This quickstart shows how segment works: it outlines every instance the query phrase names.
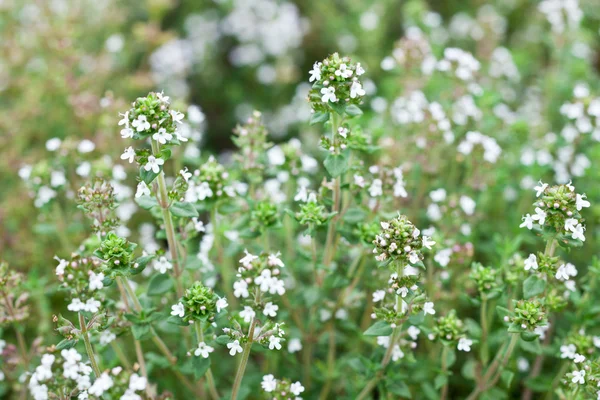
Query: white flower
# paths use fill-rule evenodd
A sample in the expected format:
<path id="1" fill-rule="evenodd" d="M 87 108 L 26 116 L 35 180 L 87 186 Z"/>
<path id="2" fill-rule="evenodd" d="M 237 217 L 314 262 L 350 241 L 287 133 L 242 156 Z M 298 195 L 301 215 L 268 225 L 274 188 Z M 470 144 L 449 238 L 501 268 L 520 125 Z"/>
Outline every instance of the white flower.
<path id="1" fill-rule="evenodd" d="M 135 152 L 132 146 L 128 146 L 130 147 L 126 148 L 120 158 L 123 160 L 128 160 L 129 163 L 132 163 L 134 161 L 135 157 Z"/>
<path id="2" fill-rule="evenodd" d="M 395 292 L 403 298 L 407 296 L 409 289 L 406 287 L 404 286 L 400 288 Z"/>
<path id="3" fill-rule="evenodd" d="M 149 188 L 145 182 L 142 181 L 138 183 L 136 192 L 135 197 L 138 198 L 144 196 L 148 196 L 152 193 L 151 192 Z"/>
<path id="4" fill-rule="evenodd" d="M 145 390 L 147 386 L 147 380 L 146 378 L 135 373 L 134 373 L 130 376 L 129 385 L 129 389 L 133 391 L 138 391 Z"/>
<path id="5" fill-rule="evenodd" d="M 86 301 L 84 308 L 84 310 L 93 313 L 95 313 L 99 311 L 99 307 L 101 306 L 101 302 L 96 300 L 92 298 L 91 298 Z"/>
<path id="6" fill-rule="evenodd" d="M 539 181 L 539 185 L 533 188 L 536 192 L 536 197 L 539 197 L 545 190 L 548 186 L 548 184 L 541 181 Z"/>
<path id="7" fill-rule="evenodd" d="M 378 179 L 374 179 L 371 185 L 368 190 L 371 197 L 377 197 L 382 195 L 383 194 L 382 185 L 383 184 L 381 180 L 381 179 L 376 178 Z"/>
<path id="8" fill-rule="evenodd" d="M 411 337 L 412 340 L 416 340 L 421 331 L 420 330 L 418 327 L 414 326 L 411 325 L 407 330 L 407 334 Z"/>
<path id="9" fill-rule="evenodd" d="M 576 240 L 578 239 L 582 241 L 585 241 L 585 237 L 584 234 L 585 229 L 582 224 L 578 224 L 572 231 L 572 238 Z"/>
<path id="10" fill-rule="evenodd" d="M 373 296 L 373 302 L 378 302 L 383 300 L 385 296 L 386 293 L 385 290 L 378 290 L 374 292 L 372 296 Z"/>
<path id="11" fill-rule="evenodd" d="M 474 211 L 475 211 L 476 203 L 474 200 L 467 196 L 462 195 L 459 200 L 460 206 L 467 215 L 473 215 Z"/>
<path id="12" fill-rule="evenodd" d="M 162 274 L 163 274 L 167 272 L 167 270 L 171 270 L 173 268 L 172 264 L 165 256 L 161 256 L 159 259 L 154 262 L 153 267 L 156 271 L 158 271 Z"/>
<path id="13" fill-rule="evenodd" d="M 123 117 L 118 123 L 118 126 L 124 125 L 127 129 L 129 126 L 129 113 L 128 111 L 125 113 L 119 113 L 119 115 Z"/>
<path id="14" fill-rule="evenodd" d="M 364 89 L 362 87 L 361 83 L 357 81 L 354 81 L 351 86 L 350 91 L 350 97 L 352 98 L 361 97 L 365 95 L 366 93 Z"/>
<path id="15" fill-rule="evenodd" d="M 160 171 L 160 166 L 164 164 L 164 160 L 160 158 L 157 158 L 151 155 L 150 157 L 149 155 L 147 162 L 144 166 L 144 170 L 148 171 L 152 170 L 153 172 L 158 174 Z"/>
<path id="16" fill-rule="evenodd" d="M 167 132 L 165 128 L 160 128 L 157 132 L 152 135 L 152 138 L 156 141 L 161 144 L 165 144 L 173 138 L 173 135 Z"/>
<path id="17" fill-rule="evenodd" d="M 581 363 L 585 361 L 586 359 L 586 357 L 580 354 L 575 354 L 574 360 L 574 363 Z"/>
<path id="18" fill-rule="evenodd" d="M 175 110 L 170 110 L 170 113 L 172 118 L 174 122 L 179 123 L 181 124 L 184 117 L 184 114 L 179 112 Z"/>
<path id="19" fill-rule="evenodd" d="M 204 358 L 208 358 L 210 353 L 214 352 L 214 348 L 208 345 L 204 342 L 199 342 L 198 347 L 194 352 L 195 356 L 201 356 Z"/>
<path id="20" fill-rule="evenodd" d="M 572 376 L 572 383 L 584 384 L 585 383 L 585 379 L 586 371 L 582 369 L 582 370 L 577 371 L 573 371 Z"/>
<path id="21" fill-rule="evenodd" d="M 519 227 L 521 228 L 525 227 L 530 230 L 533 228 L 533 224 L 534 220 L 531 216 L 530 214 L 525 214 L 527 215 L 522 217 L 523 222 L 521 223 Z"/>
<path id="22" fill-rule="evenodd" d="M 81 311 L 85 308 L 85 304 L 78 298 L 73 298 L 71 302 L 67 307 L 68 310 L 73 312 L 77 312 Z"/>
<path id="23" fill-rule="evenodd" d="M 565 359 L 566 358 L 570 359 L 574 359 L 576 354 L 576 347 L 573 343 L 568 345 L 564 345 L 560 346 L 561 358 Z"/>
<path id="24" fill-rule="evenodd" d="M 348 129 L 343 127 L 339 127 L 338 130 L 338 134 L 344 138 L 347 138 L 349 131 Z"/>
<path id="25" fill-rule="evenodd" d="M 576 219 L 572 218 L 567 218 L 564 225 L 565 231 L 574 231 L 577 225 L 578 225 L 578 221 Z"/>
<path id="26" fill-rule="evenodd" d="M 349 78 L 352 76 L 353 72 L 352 70 L 348 69 L 347 65 L 344 63 L 342 63 L 339 68 L 339 69 L 335 71 L 335 75 L 338 76 L 340 76 L 344 78 Z"/>
<path id="27" fill-rule="evenodd" d="M 360 63 L 357 63 L 356 68 L 356 75 L 359 76 L 363 75 L 365 72 L 365 71 L 362 67 Z"/>
<path id="28" fill-rule="evenodd" d="M 231 356 L 235 356 L 237 352 L 238 353 L 242 353 L 243 352 L 243 348 L 240 345 L 239 340 L 235 340 L 235 341 L 229 343 L 228 342 L 226 346 L 230 349 L 229 353 Z"/>
<path id="29" fill-rule="evenodd" d="M 393 347 L 392 352 L 392 359 L 394 362 L 405 357 L 403 356 L 405 355 L 398 344 L 397 344 Z"/>
<path id="30" fill-rule="evenodd" d="M 130 128 L 125 128 L 120 131 L 121 137 L 125 139 L 129 138 L 133 138 L 134 134 L 134 131 Z"/>
<path id="31" fill-rule="evenodd" d="M 530 254 L 528 258 L 524 260 L 524 269 L 527 271 L 531 269 L 537 270 L 538 269 L 538 265 L 536 255 L 534 254 Z"/>
<path id="32" fill-rule="evenodd" d="M 581 195 L 582 194 L 576 194 L 576 207 L 579 212 L 580 210 L 581 212 L 582 208 L 586 208 L 590 207 L 590 202 L 586 200 L 586 196 L 585 194 Z"/>
<path id="33" fill-rule="evenodd" d="M 538 221 L 540 225 L 544 225 L 547 215 L 545 211 L 538 207 L 536 207 L 535 210 L 536 214 L 531 217 L 533 220 Z"/>
<path id="34" fill-rule="evenodd" d="M 171 310 L 171 315 L 176 316 L 180 316 L 178 317 L 183 318 L 185 313 L 185 309 L 183 304 L 180 302 L 171 307 L 172 311 Z"/>
<path id="35" fill-rule="evenodd" d="M 170 97 L 168 96 L 164 96 L 164 91 L 159 92 L 161 93 L 156 93 L 156 95 L 160 102 L 164 103 L 165 104 L 169 104 L 170 102 Z"/>
<path id="36" fill-rule="evenodd" d="M 415 264 L 419 262 L 420 258 L 419 259 L 419 254 L 415 251 L 411 251 L 409 254 L 409 260 L 411 264 Z"/>
<path id="37" fill-rule="evenodd" d="M 245 257 L 239 260 L 240 264 L 241 264 L 245 267 L 249 267 L 254 260 L 258 259 L 258 256 L 256 256 L 248 252 L 247 249 L 244 249 Z"/>
<path id="38" fill-rule="evenodd" d="M 318 62 L 315 62 L 311 71 L 309 71 L 310 75 L 309 82 L 318 81 L 321 79 L 321 67 L 322 63 Z"/>
<path id="39" fill-rule="evenodd" d="M 272 374 L 271 374 L 263 376 L 261 384 L 262 387 L 265 392 L 271 392 L 275 390 L 276 390 L 277 385 L 277 381 L 276 380 Z"/>
<path id="40" fill-rule="evenodd" d="M 61 276 L 64 275 L 65 269 L 68 265 L 69 264 L 67 260 L 61 259 L 56 256 L 53 258 L 60 263 L 58 265 L 56 268 L 56 274 L 57 276 Z"/>
<path id="41" fill-rule="evenodd" d="M 136 128 L 137 132 L 141 132 L 150 129 L 151 124 L 147 121 L 147 117 L 144 115 L 139 115 L 132 123 L 132 127 Z"/>
<path id="42" fill-rule="evenodd" d="M 206 232 L 206 228 L 203 222 L 204 221 L 202 221 L 195 217 L 192 218 L 192 222 L 194 225 L 194 227 L 197 232 Z"/>
<path id="43" fill-rule="evenodd" d="M 435 313 L 434 307 L 434 303 L 432 302 L 426 302 L 423 307 L 423 310 L 426 316 L 428 314 L 434 315 Z"/>
<path id="44" fill-rule="evenodd" d="M 226 308 L 228 307 L 228 303 L 226 298 L 219 298 L 216 303 L 217 313 L 220 313 L 221 310 Z"/>
<path id="45" fill-rule="evenodd" d="M 105 277 L 103 273 L 101 272 L 97 274 L 93 272 L 90 273 L 89 284 L 89 289 L 93 291 L 93 290 L 102 289 L 103 287 L 103 281 Z"/>
<path id="46" fill-rule="evenodd" d="M 269 303 L 266 303 L 264 308 L 263 313 L 266 316 L 274 317 L 277 315 L 277 311 L 279 307 L 271 302 L 267 302 Z"/>
<path id="47" fill-rule="evenodd" d="M 234 292 L 234 296 L 238 298 L 240 297 L 247 298 L 249 295 L 247 282 L 243 280 L 238 281 L 234 282 L 233 286 Z"/>
<path id="48" fill-rule="evenodd" d="M 460 338 L 458 344 L 457 343 L 457 348 L 459 351 L 470 352 L 473 341 L 467 338 Z"/>
<path id="49" fill-rule="evenodd" d="M 213 196 L 213 192 L 211 188 L 210 187 L 208 182 L 203 182 L 198 186 L 196 188 L 196 192 L 197 196 L 200 201 L 204 200 Z"/>
<path id="50" fill-rule="evenodd" d="M 285 293 L 285 286 L 284 281 L 276 278 L 272 278 L 270 281 L 269 289 L 269 293 L 272 294 L 277 294 L 281 296 Z"/>
<path id="51" fill-rule="evenodd" d="M 105 345 L 110 343 L 114 340 L 116 339 L 116 334 L 113 333 L 107 330 L 100 332 L 99 338 L 99 342 L 101 345 Z"/>
<path id="52" fill-rule="evenodd" d="M 323 96 L 321 97 L 321 101 L 325 103 L 329 102 L 329 101 L 333 102 L 337 102 L 338 100 L 335 94 L 335 88 L 333 87 L 325 87 L 327 88 L 322 88 L 320 92 Z"/>
<path id="53" fill-rule="evenodd" d="M 270 350 L 277 349 L 275 350 L 280 350 L 282 346 L 281 347 L 280 341 L 281 343 L 281 338 L 274 336 L 270 336 L 269 339 L 269 346 L 268 346 Z"/>
<path id="54" fill-rule="evenodd" d="M 105 371 L 100 377 L 95 380 L 92 386 L 88 389 L 88 393 L 92 395 L 100 397 L 105 391 L 110 389 L 113 385 L 113 381 L 111 377 Z"/>
<path id="55" fill-rule="evenodd" d="M 250 323 L 255 316 L 256 314 L 254 310 L 249 306 L 245 306 L 243 311 L 242 311 L 238 314 L 243 318 L 246 323 Z"/>
<path id="56" fill-rule="evenodd" d="M 434 261 L 436 261 L 440 266 L 445 267 L 449 264 L 451 256 L 453 252 L 451 248 L 447 248 L 449 249 L 443 249 L 438 252 L 434 257 Z"/>
<path id="57" fill-rule="evenodd" d="M 267 263 L 269 266 L 276 267 L 285 267 L 284 262 L 283 264 L 282 260 L 278 257 L 282 254 L 278 252 L 277 254 L 271 254 L 268 256 Z"/>
<path id="58" fill-rule="evenodd" d="M 297 381 L 297 382 L 291 384 L 290 386 L 290 390 L 294 395 L 299 396 L 301 393 L 305 391 L 305 389 L 300 382 Z"/>
<path id="59" fill-rule="evenodd" d="M 293 338 L 289 340 L 288 345 L 288 352 L 290 353 L 294 353 L 301 350 L 302 349 L 302 345 L 300 339 L 296 338 Z"/>
<path id="60" fill-rule="evenodd" d="M 431 240 L 432 239 L 428 236 L 423 236 L 422 241 L 424 247 L 428 249 L 429 249 L 433 248 L 431 246 L 435 245 L 437 243 L 435 241 Z"/>

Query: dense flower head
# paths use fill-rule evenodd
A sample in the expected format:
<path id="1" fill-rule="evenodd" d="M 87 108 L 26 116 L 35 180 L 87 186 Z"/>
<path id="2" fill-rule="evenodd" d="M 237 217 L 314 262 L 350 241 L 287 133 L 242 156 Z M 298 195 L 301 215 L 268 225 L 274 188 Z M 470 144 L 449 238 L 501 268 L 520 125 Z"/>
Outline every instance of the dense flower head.
<path id="1" fill-rule="evenodd" d="M 119 236 L 113 232 L 109 232 L 101 243 L 97 251 L 96 249 L 95 255 L 104 261 L 105 265 L 109 271 L 124 271 L 130 267 L 133 260 L 133 250 L 137 246 L 126 239 Z"/>
<path id="2" fill-rule="evenodd" d="M 574 188 L 570 183 L 562 185 L 550 186 L 548 184 L 540 182 L 535 188 L 538 199 L 533 205 L 535 208 L 535 214 L 524 216 L 521 226 L 531 230 L 535 226 L 550 234 L 559 235 L 557 239 L 562 242 L 569 244 L 571 241 L 582 242 L 586 240 L 584 234 L 585 230 L 584 220 L 580 213 L 581 210 L 590 206 L 590 202 L 586 198 L 585 194 L 576 193 Z"/>
<path id="3" fill-rule="evenodd" d="M 498 279 L 500 270 L 490 267 L 485 267 L 479 263 L 472 263 L 470 278 L 476 283 L 478 291 L 481 295 L 489 298 L 491 295 L 498 294 L 501 288 Z"/>
<path id="4" fill-rule="evenodd" d="M 240 151 L 236 156 L 237 161 L 240 162 L 243 167 L 244 172 L 248 174 L 257 173 L 263 170 L 266 164 L 266 155 L 265 151 L 272 145 L 267 142 L 268 132 L 262 121 L 262 114 L 258 111 L 254 111 L 250 117 L 246 120 L 244 125 L 237 125 L 233 132 L 235 135 L 232 140 Z M 249 179 L 256 179 L 255 175 L 250 175 Z"/>
<path id="5" fill-rule="evenodd" d="M 454 343 L 459 341 L 459 339 L 464 338 L 466 330 L 463 321 L 458 318 L 455 311 L 453 310 L 447 314 L 449 315 L 438 317 L 432 330 L 432 336 L 429 337 L 433 339 L 438 339 L 446 343 Z"/>
<path id="6" fill-rule="evenodd" d="M 181 304 L 183 304 L 184 314 L 182 318 L 185 321 L 204 321 L 208 320 L 212 321 L 217 313 L 217 303 L 219 298 L 211 288 L 205 286 L 200 282 L 195 282 L 191 287 L 186 290 L 181 300 Z"/>
<path id="7" fill-rule="evenodd" d="M 182 123 L 183 114 L 171 109 L 170 105 L 169 98 L 161 93 L 150 92 L 146 97 L 140 97 L 132 104 L 132 108 L 123 114 L 121 114 L 122 118 L 118 124 L 122 127 L 121 134 L 123 138 L 145 139 L 150 137 L 162 144 L 181 144 L 181 139 L 177 131 L 178 125 Z"/>
<path id="8" fill-rule="evenodd" d="M 378 261 L 395 260 L 401 261 L 403 265 L 419 263 L 423 257 L 421 251 L 424 245 L 424 241 L 427 237 L 421 237 L 420 231 L 404 215 L 401 215 L 389 221 L 380 223 L 381 230 L 373 242 L 374 247 L 373 251 Z"/>
<path id="9" fill-rule="evenodd" d="M 532 300 L 519 300 L 515 305 L 514 314 L 510 320 L 517 328 L 526 331 L 533 332 L 536 328 L 547 325 L 547 317 L 545 308 L 539 300 L 534 299 Z"/>
<path id="10" fill-rule="evenodd" d="M 277 206 L 267 199 L 254 204 L 250 212 L 250 225 L 252 230 L 256 232 L 263 232 L 277 225 L 279 221 Z"/>
<path id="11" fill-rule="evenodd" d="M 216 201 L 223 198 L 227 198 L 236 196 L 236 192 L 229 174 L 223 165 L 218 162 L 212 155 L 208 160 L 202 164 L 198 170 L 194 171 L 193 175 L 189 178 L 187 182 L 189 186 L 185 194 L 185 200 L 191 202 Z"/>
<path id="12" fill-rule="evenodd" d="M 57 278 L 61 283 L 61 288 L 69 293 L 70 297 L 84 302 L 98 297 L 98 291 L 104 287 L 104 277 L 102 262 L 95 257 L 85 256 L 75 253 L 67 260 L 56 257 L 55 259 L 58 263 L 55 272 Z"/>
<path id="13" fill-rule="evenodd" d="M 119 222 L 113 212 L 118 206 L 113 186 L 107 181 L 100 179 L 95 179 L 94 181 L 81 187 L 78 192 L 78 201 L 79 207 L 93 220 L 92 228 L 103 236 L 118 226 Z"/>
<path id="14" fill-rule="evenodd" d="M 314 111 L 317 112 L 327 112 L 334 111 L 342 115 L 349 105 L 360 105 L 365 92 L 358 78 L 365 72 L 360 63 L 355 63 L 348 57 L 340 57 L 338 53 L 334 53 L 321 62 L 316 62 L 310 72 L 311 75 L 309 81 L 314 83 L 309 94 L 309 100 Z"/>

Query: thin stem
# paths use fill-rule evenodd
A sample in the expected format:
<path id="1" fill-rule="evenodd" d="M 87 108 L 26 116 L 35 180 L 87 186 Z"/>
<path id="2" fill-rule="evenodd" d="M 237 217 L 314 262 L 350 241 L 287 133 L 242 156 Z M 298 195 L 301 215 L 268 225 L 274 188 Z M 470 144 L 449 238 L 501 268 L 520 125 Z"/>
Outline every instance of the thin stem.
<path id="1" fill-rule="evenodd" d="M 334 322 L 335 316 L 332 316 L 331 320 L 328 325 L 328 342 L 327 365 L 327 369 L 326 382 L 320 394 L 319 398 L 323 400 L 327 399 L 332 385 L 332 381 L 334 377 L 336 349 L 335 332 L 335 327 Z"/>
<path id="2" fill-rule="evenodd" d="M 209 391 L 213 400 L 218 400 L 220 397 L 216 389 L 214 378 L 210 366 L 206 373 L 206 377 L 209 388 Z M 201 323 L 200 321 L 195 321 L 195 328 L 198 344 L 204 341 L 204 335 Z"/>
<path id="3" fill-rule="evenodd" d="M 232 388 L 231 400 L 237 400 L 237 398 L 243 377 L 245 372 L 254 338 L 253 337 L 256 324 L 256 319 L 253 319 L 250 326 L 248 333 L 248 340 L 244 347 L 241 360 L 237 371 L 233 387 Z"/>
<path id="4" fill-rule="evenodd" d="M 483 367 L 486 367 L 489 361 L 489 352 L 487 340 L 488 334 L 487 308 L 487 298 L 483 297 L 480 309 L 480 322 L 482 330 L 480 353 Z"/>
<path id="5" fill-rule="evenodd" d="M 83 315 L 80 313 L 78 313 L 79 319 L 80 327 L 85 345 L 86 351 L 91 364 L 92 369 L 96 377 L 99 378 L 101 374 L 98 366 L 96 361 L 92 346 L 90 341 L 86 323 Z"/>
<path id="6" fill-rule="evenodd" d="M 119 345 L 114 340 L 110 342 L 111 347 L 119 360 L 124 367 L 129 370 L 132 370 L 132 366 L 126 356 L 123 352 Z"/>
<path id="7" fill-rule="evenodd" d="M 174 275 L 176 282 L 176 288 L 178 297 L 183 296 L 183 288 L 181 280 L 182 271 L 179 262 L 179 258 L 177 249 L 176 238 L 172 217 L 169 207 L 169 201 L 164 171 L 161 170 L 157 178 L 159 190 L 156 196 L 162 212 L 165 228 L 169 250 L 171 254 L 171 260 L 173 264 Z M 159 145 L 156 141 L 151 140 L 152 152 L 157 157 L 160 150 Z"/>
<path id="8" fill-rule="evenodd" d="M 446 399 L 448 395 L 448 382 L 447 371 L 448 365 L 447 361 L 448 353 L 448 347 L 444 345 L 443 347 L 441 359 L 441 368 L 442 372 L 446 378 L 445 382 L 441 390 L 441 391 L 440 399 L 443 400 L 447 400 Z"/>
<path id="9" fill-rule="evenodd" d="M 228 302 L 234 307 L 237 303 L 237 299 L 233 294 L 232 286 L 233 284 L 233 276 L 232 274 L 233 270 L 229 268 L 229 265 L 225 262 L 224 247 L 221 241 L 221 236 L 218 230 L 218 217 L 217 208 L 216 206 L 211 209 L 210 218 L 213 228 L 212 230 L 214 239 L 213 246 L 217 253 L 217 265 L 222 275 L 224 289 L 227 295 Z"/>

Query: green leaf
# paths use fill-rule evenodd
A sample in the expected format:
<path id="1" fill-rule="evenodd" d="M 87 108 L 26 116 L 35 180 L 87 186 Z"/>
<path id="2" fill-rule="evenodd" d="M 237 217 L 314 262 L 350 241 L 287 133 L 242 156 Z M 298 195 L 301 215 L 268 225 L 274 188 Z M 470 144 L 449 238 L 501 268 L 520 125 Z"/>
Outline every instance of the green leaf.
<path id="1" fill-rule="evenodd" d="M 541 294 L 544 292 L 546 285 L 546 281 L 537 277 L 536 275 L 532 275 L 526 279 L 523 284 L 523 292 L 525 299 L 528 299 Z"/>
<path id="2" fill-rule="evenodd" d="M 134 265 L 138 264 L 135 268 L 133 265 L 130 269 L 131 274 L 134 275 L 141 273 L 146 267 L 151 260 L 156 256 L 152 255 L 146 255 L 148 256 L 143 256 L 139 257 L 134 261 Z"/>
<path id="3" fill-rule="evenodd" d="M 159 205 L 158 202 L 155 197 L 145 195 L 134 199 L 136 200 L 135 201 L 140 207 L 144 209 L 149 210 L 154 207 Z"/>
<path id="4" fill-rule="evenodd" d="M 173 286 L 173 282 L 169 274 L 156 274 L 150 281 L 147 293 L 150 296 L 156 296 L 165 293 L 170 290 Z"/>
<path id="5" fill-rule="evenodd" d="M 346 106 L 344 102 L 340 101 L 336 102 L 328 102 L 328 104 L 338 115 L 343 116 L 345 112 Z"/>
<path id="6" fill-rule="evenodd" d="M 355 224 L 359 222 L 364 221 L 366 217 L 366 214 L 361 208 L 355 207 L 353 208 L 348 209 L 344 216 L 344 221 L 350 224 Z"/>
<path id="7" fill-rule="evenodd" d="M 73 339 L 64 339 L 56 345 L 56 349 L 59 350 L 67 349 L 67 350 L 72 348 L 76 345 L 78 341 Z"/>
<path id="8" fill-rule="evenodd" d="M 329 112 L 316 112 L 311 115 L 310 121 L 310 125 L 314 125 L 319 123 L 323 123 L 329 120 Z"/>
<path id="9" fill-rule="evenodd" d="M 346 158 L 343 154 L 329 154 L 324 161 L 324 165 L 326 169 L 331 176 L 335 178 L 343 174 L 348 168 L 348 162 Z"/>
<path id="10" fill-rule="evenodd" d="M 352 105 L 348 105 L 345 110 L 346 114 L 353 117 L 355 116 L 359 116 L 363 114 L 363 112 L 357 105 L 351 104 Z"/>
<path id="11" fill-rule="evenodd" d="M 141 324 L 143 325 L 132 325 L 132 332 L 134 337 L 138 340 L 142 340 L 150 338 L 152 335 L 151 326 L 146 324 Z"/>
<path id="12" fill-rule="evenodd" d="M 146 171 L 143 167 L 141 168 L 140 169 L 140 177 L 144 183 L 145 182 L 148 185 L 150 185 L 154 179 L 158 176 L 158 173 L 154 173 L 152 170 L 148 171 Z"/>
<path id="13" fill-rule="evenodd" d="M 201 377 L 205 375 L 205 374 L 209 368 L 211 363 L 210 358 L 204 358 L 200 356 L 194 356 L 193 361 L 194 373 L 196 380 L 200 379 Z"/>
<path id="14" fill-rule="evenodd" d="M 446 384 L 448 383 L 448 376 L 440 374 L 439 376 L 438 374 L 434 380 L 434 387 L 439 390 L 440 389 Z"/>
<path id="15" fill-rule="evenodd" d="M 384 321 L 377 321 L 366 330 L 363 334 L 366 336 L 387 336 L 391 335 L 392 331 L 391 325 Z"/>
<path id="16" fill-rule="evenodd" d="M 169 208 L 172 214 L 178 217 L 197 217 L 199 216 L 198 212 L 191 203 L 183 202 L 174 202 Z"/>
<path id="17" fill-rule="evenodd" d="M 171 324 L 182 326 L 189 326 L 190 324 L 184 321 L 181 317 L 177 316 L 169 316 L 166 321 Z"/>
<path id="18" fill-rule="evenodd" d="M 405 382 L 399 380 L 395 380 L 387 379 L 386 382 L 386 387 L 388 391 L 398 396 L 405 398 L 412 398 L 410 390 L 408 386 Z"/>
<path id="19" fill-rule="evenodd" d="M 507 370 L 506 370 L 501 373 L 501 380 L 504 385 L 505 388 L 509 389 L 510 387 L 515 374 L 514 373 L 514 372 Z"/>
<path id="20" fill-rule="evenodd" d="M 535 340 L 539 337 L 539 334 L 537 334 L 533 332 L 521 332 L 520 336 L 524 341 L 531 342 Z"/>

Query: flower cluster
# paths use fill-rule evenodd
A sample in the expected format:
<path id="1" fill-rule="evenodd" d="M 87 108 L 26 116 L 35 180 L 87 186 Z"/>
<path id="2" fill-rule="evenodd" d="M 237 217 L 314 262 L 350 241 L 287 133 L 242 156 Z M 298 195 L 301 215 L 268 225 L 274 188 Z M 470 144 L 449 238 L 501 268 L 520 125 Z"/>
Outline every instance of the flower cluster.
<path id="1" fill-rule="evenodd" d="M 551 186 L 545 183 L 540 182 L 535 188 L 536 192 L 536 196 L 540 199 L 534 203 L 535 209 L 535 215 L 526 214 L 520 227 L 525 227 L 528 229 L 533 229 L 534 225 L 544 232 L 558 237 L 557 239 L 562 243 L 570 244 L 572 242 L 585 241 L 584 233 L 585 229 L 584 220 L 580 213 L 582 209 L 590 206 L 590 202 L 586 198 L 586 194 L 580 194 L 575 192 L 575 188 L 570 184 Z"/>
<path id="2" fill-rule="evenodd" d="M 309 99 L 314 112 L 319 113 L 336 112 L 339 114 L 349 113 L 353 112 L 351 106 L 355 107 L 362 103 L 362 98 L 366 93 L 362 86 L 359 78 L 365 71 L 359 63 L 353 63 L 349 57 L 340 57 L 338 53 L 334 53 L 321 62 L 315 63 L 310 73 L 310 77 L 309 81 L 313 83 L 312 89 L 309 94 Z"/>
<path id="3" fill-rule="evenodd" d="M 456 313 L 453 309 L 448 315 L 437 318 L 434 326 L 431 332 L 427 337 L 431 340 L 439 340 L 448 346 L 455 346 L 456 344 L 458 350 L 468 352 L 470 351 L 470 347 L 473 343 L 473 341 L 466 337 L 466 329 L 464 323 L 456 315 Z"/>
<path id="4" fill-rule="evenodd" d="M 206 162 L 187 179 L 188 188 L 185 194 L 185 201 L 190 202 L 216 201 L 223 198 L 236 197 L 236 188 L 230 180 L 229 174 L 226 170 L 214 157 L 210 156 Z"/>
<path id="5" fill-rule="evenodd" d="M 105 297 L 103 292 L 105 276 L 102 264 L 99 260 L 93 257 L 87 257 L 77 254 L 73 254 L 69 260 L 55 258 L 59 263 L 55 270 L 56 275 L 61 284 L 62 289 L 68 292 L 68 296 L 71 300 L 70 304 L 66 307 L 69 311 L 76 312 L 86 311 L 92 313 L 98 312 Z"/>
<path id="6" fill-rule="evenodd" d="M 423 248 L 431 249 L 431 246 L 435 244 L 428 236 L 421 236 L 421 232 L 403 214 L 389 221 L 379 223 L 382 229 L 373 242 L 375 246 L 373 251 L 378 261 L 395 260 L 399 261 L 403 265 L 408 265 L 409 263 L 413 265 L 419 264 L 423 258 L 422 251 Z"/>
<path id="7" fill-rule="evenodd" d="M 228 306 L 227 300 L 216 295 L 212 289 L 205 286 L 200 282 L 195 282 L 191 287 L 186 290 L 184 295 L 179 302 L 171 307 L 171 315 L 179 317 L 185 322 L 192 323 L 196 321 L 207 321 L 212 322 L 217 314 Z"/>
<path id="8" fill-rule="evenodd" d="M 262 390 L 266 393 L 264 397 L 265 399 L 274 400 L 302 400 L 300 396 L 305 390 L 304 386 L 298 381 L 293 383 L 286 379 L 278 380 L 271 374 L 263 376 L 261 384 Z"/>

